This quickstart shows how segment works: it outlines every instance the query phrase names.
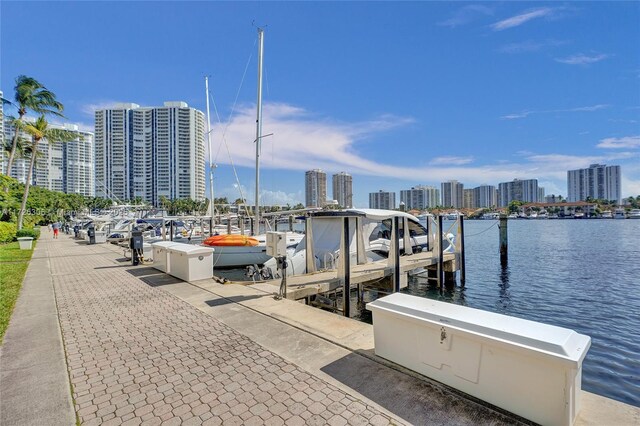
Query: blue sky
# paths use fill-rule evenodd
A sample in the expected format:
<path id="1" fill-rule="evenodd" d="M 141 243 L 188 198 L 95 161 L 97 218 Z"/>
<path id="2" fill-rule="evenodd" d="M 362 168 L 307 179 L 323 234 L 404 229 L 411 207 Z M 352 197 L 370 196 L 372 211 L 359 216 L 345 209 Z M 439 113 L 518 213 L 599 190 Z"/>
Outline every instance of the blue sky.
<path id="1" fill-rule="evenodd" d="M 320 167 L 329 174 L 342 171 L 353 174 L 355 206 L 367 206 L 369 192 L 380 190 L 399 191 L 419 184 L 438 185 L 444 180 L 457 179 L 468 187 L 536 177 L 549 193 L 566 195 L 566 171 L 598 163 L 622 165 L 622 196 L 640 195 L 640 2 L 76 2 L 1 2 L 0 87 L 10 97 L 16 75 L 32 75 L 54 91 L 65 105 L 68 120 L 92 130 L 94 109 L 128 101 L 146 106 L 161 105 L 165 101 L 182 100 L 205 111 L 204 75 L 208 75 L 217 113 L 212 112 L 216 194 L 238 199 L 240 186 L 249 202 L 253 200 L 257 37 L 252 22 L 265 27 L 264 133 L 275 134 L 263 140 L 261 190 L 264 203 L 304 202 L 304 171 Z M 230 163 L 235 163 L 238 182 Z"/>

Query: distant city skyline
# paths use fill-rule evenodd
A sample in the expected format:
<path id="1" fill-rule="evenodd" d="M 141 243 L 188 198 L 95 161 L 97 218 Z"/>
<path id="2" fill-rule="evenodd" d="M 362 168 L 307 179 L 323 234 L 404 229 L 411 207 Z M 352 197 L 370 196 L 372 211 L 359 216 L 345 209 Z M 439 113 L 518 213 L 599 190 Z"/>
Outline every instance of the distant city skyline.
<path id="1" fill-rule="evenodd" d="M 15 77 L 24 74 L 34 77 L 58 95 L 69 123 L 92 133 L 94 112 L 122 102 L 135 102 L 143 106 L 161 105 L 164 100 L 183 100 L 200 111 L 205 111 L 204 76 L 209 74 L 212 93 L 212 160 L 218 165 L 214 175 L 215 195 L 235 199 L 243 196 L 253 202 L 255 157 L 256 29 L 252 22 L 265 26 L 264 133 L 261 161 L 261 203 L 291 205 L 305 202 L 301 174 L 318 167 L 330 175 L 344 171 L 352 175 L 355 207 L 368 206 L 368 194 L 381 188 L 396 192 L 420 185 L 439 187 L 441 182 L 458 179 L 468 189 L 511 181 L 536 179 L 546 193 L 567 196 L 566 171 L 587 168 L 593 163 L 621 165 L 621 198 L 640 194 L 640 57 L 638 53 L 640 10 L 639 2 L 474 2 L 55 2 L 3 2 L 1 19 L 2 53 L 0 89 L 11 100 Z M 24 22 L 69 22 L 52 32 L 24 32 Z M 131 41 L 130 27 L 152 41 L 143 48 Z M 15 116 L 15 109 L 5 105 L 6 113 Z"/>

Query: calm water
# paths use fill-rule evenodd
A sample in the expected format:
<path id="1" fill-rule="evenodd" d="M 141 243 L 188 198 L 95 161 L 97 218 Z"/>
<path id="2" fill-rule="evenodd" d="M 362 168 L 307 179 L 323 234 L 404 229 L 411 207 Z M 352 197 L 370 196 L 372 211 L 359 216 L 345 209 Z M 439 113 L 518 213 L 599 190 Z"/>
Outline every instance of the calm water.
<path id="1" fill-rule="evenodd" d="M 508 223 L 509 245 L 509 266 L 504 269 L 500 266 L 498 228 L 494 227 L 483 233 L 494 221 L 465 221 L 467 271 L 466 285 L 443 293 L 420 280 L 411 283 L 408 292 L 471 307 L 569 328 L 592 337 L 592 345 L 583 364 L 583 389 L 640 407 L 640 220 L 513 220 Z"/>
<path id="2" fill-rule="evenodd" d="M 412 294 L 568 328 L 592 337 L 592 345 L 584 361 L 582 389 L 640 407 L 640 220 L 510 220 L 508 225 L 509 243 L 509 261 L 507 269 L 501 267 L 498 253 L 499 233 L 495 221 L 465 221 L 467 278 L 465 288 L 458 286 L 442 293 L 424 280 L 417 279 L 410 283 L 406 291 Z M 360 320 L 371 321 L 370 312 L 354 313 Z M 237 271 L 228 277 L 239 280 L 242 274 Z"/>

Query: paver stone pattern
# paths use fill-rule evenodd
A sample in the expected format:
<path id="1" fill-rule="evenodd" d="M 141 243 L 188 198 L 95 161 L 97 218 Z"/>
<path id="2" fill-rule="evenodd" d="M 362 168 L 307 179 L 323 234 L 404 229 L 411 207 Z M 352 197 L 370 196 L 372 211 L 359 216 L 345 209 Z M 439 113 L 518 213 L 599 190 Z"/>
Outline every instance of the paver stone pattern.
<path id="1" fill-rule="evenodd" d="M 115 263 L 77 257 L 72 262 L 52 245 L 50 249 L 51 267 L 76 411 L 82 424 L 89 425 L 185 424 L 300 425 L 304 424 L 355 425 L 365 424 L 382 425 L 394 422 L 385 414 L 330 384 L 304 371 L 196 308 L 157 288 L 151 287 Z M 87 263 L 95 265 L 95 269 L 87 268 Z"/>

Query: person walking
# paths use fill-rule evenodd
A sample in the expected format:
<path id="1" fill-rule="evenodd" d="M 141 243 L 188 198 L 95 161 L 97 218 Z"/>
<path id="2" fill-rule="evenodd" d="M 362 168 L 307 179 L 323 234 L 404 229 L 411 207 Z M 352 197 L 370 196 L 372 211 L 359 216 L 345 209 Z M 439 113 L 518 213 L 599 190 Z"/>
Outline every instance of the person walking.
<path id="1" fill-rule="evenodd" d="M 60 225 L 58 222 L 56 222 L 52 224 L 53 232 L 53 238 L 56 239 L 58 238 L 59 229 Z"/>

